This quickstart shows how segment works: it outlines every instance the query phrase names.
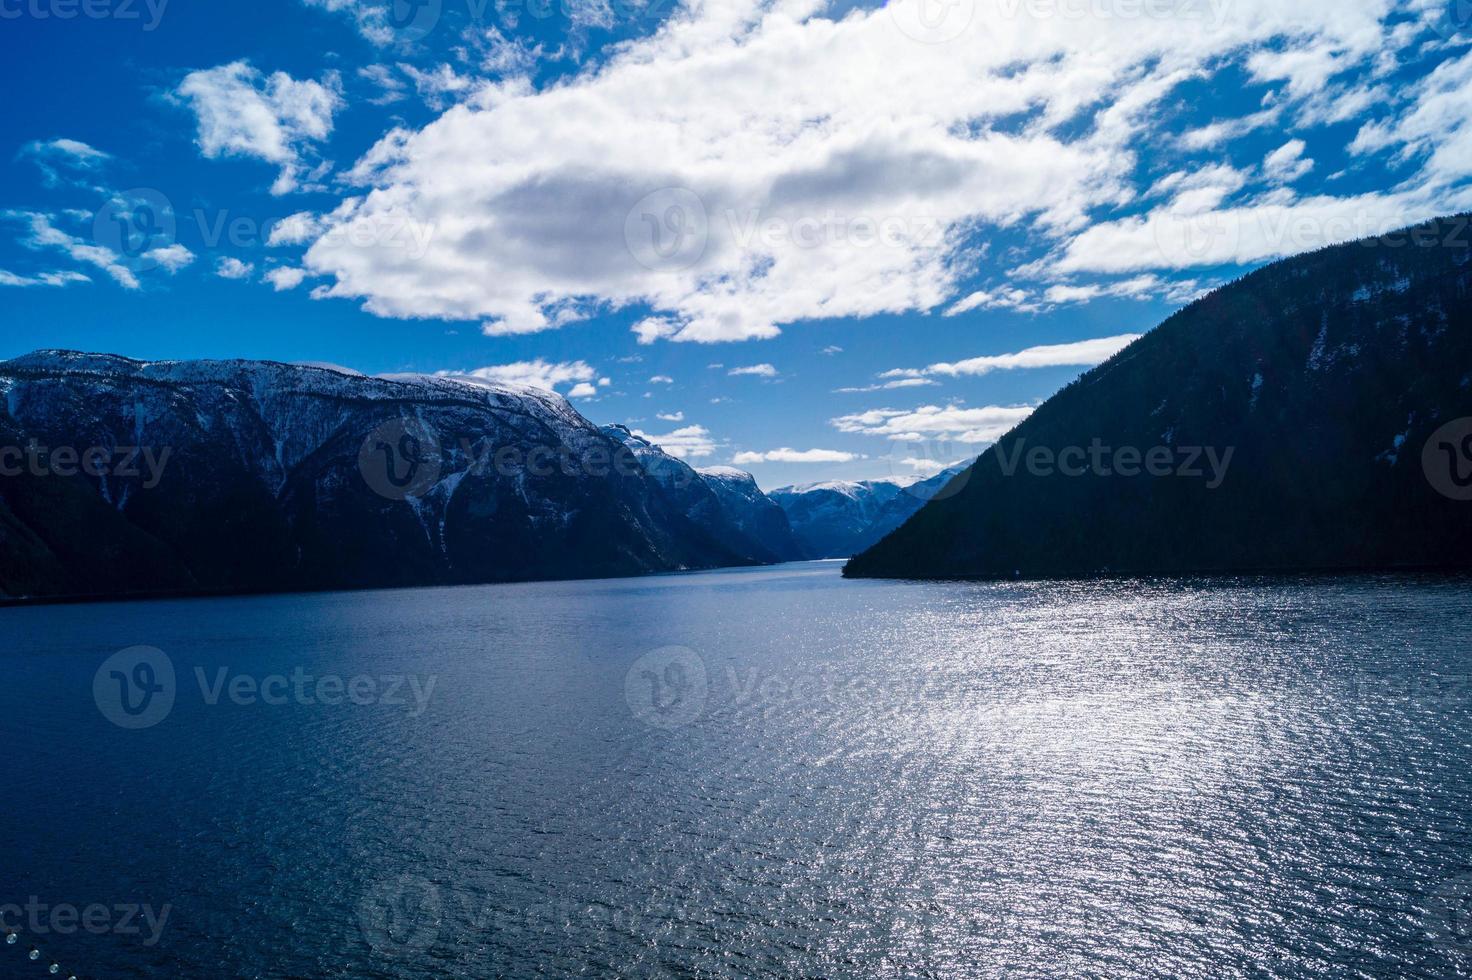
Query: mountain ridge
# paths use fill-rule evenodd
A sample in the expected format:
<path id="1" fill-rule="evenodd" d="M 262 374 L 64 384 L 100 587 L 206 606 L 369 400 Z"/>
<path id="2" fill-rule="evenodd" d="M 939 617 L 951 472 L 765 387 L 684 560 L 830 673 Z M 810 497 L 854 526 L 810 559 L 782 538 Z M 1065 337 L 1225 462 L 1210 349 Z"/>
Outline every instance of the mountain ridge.
<path id="1" fill-rule="evenodd" d="M 1201 298 L 1059 392 L 979 457 L 958 489 L 929 505 L 844 568 L 851 577 L 980 578 L 1466 567 L 1472 554 L 1472 521 L 1466 503 L 1438 489 L 1422 453 L 1444 425 L 1472 417 L 1472 252 L 1467 215 L 1455 215 L 1387 235 L 1325 248 L 1270 264 Z M 1061 471 L 1065 451 L 1092 452 L 1097 441 L 1103 466 L 1089 460 L 1082 474 Z M 1206 449 L 1229 462 L 1216 487 L 1208 487 Z M 1140 473 L 1147 452 L 1176 468 Z M 1197 476 L 1181 471 L 1190 449 L 1197 450 Z M 1129 473 L 1110 466 L 1128 448 Z"/>

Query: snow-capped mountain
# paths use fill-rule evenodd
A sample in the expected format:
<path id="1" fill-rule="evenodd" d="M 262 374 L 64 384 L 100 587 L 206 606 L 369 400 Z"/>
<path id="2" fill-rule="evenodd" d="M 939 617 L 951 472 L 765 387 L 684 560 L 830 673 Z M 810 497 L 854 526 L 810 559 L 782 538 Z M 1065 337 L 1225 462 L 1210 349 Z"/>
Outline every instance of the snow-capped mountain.
<path id="1" fill-rule="evenodd" d="M 605 434 L 628 449 L 653 480 L 688 519 L 721 546 L 753 563 L 764 563 L 799 559 L 802 554 L 781 510 L 760 491 L 750 474 L 726 467 L 699 471 L 621 425 L 616 424 L 603 427 Z"/>
<path id="2" fill-rule="evenodd" d="M 0 593 L 12 596 L 96 595 L 392 586 L 615 575 L 746 563 L 764 559 L 729 546 L 688 515 L 682 499 L 628 449 L 578 414 L 560 395 L 536 388 L 417 376 L 369 378 L 339 369 L 252 361 L 145 362 L 109 355 L 43 351 L 0 364 Z"/>
<path id="3" fill-rule="evenodd" d="M 778 561 L 801 560 L 807 553 L 792 528 L 785 512 L 773 499 L 762 491 L 751 474 L 729 466 L 701 467 L 696 471 L 716 495 L 728 519 L 746 536 L 759 544 Z"/>
<path id="4" fill-rule="evenodd" d="M 1267 266 L 1195 302 L 1049 400 L 977 460 L 959 490 L 931 503 L 893 534 L 849 562 L 846 575 L 926 578 L 1364 569 L 1472 566 L 1472 214 L 1289 258 Z"/>
<path id="5" fill-rule="evenodd" d="M 786 487 L 773 491 L 770 496 L 786 513 L 806 555 L 811 558 L 849 557 L 869 547 L 902 524 L 945 486 L 963 467 L 955 467 L 920 482 L 905 484 L 893 480 L 853 481 L 831 481 Z"/>

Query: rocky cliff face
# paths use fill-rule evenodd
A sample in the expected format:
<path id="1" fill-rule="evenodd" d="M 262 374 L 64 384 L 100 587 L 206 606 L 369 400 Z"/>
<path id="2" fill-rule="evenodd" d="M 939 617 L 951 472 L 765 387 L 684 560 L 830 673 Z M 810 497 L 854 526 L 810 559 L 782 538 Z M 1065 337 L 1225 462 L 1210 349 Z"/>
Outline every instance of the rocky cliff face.
<path id="1" fill-rule="evenodd" d="M 752 475 L 731 467 L 703 467 L 696 471 L 716 495 L 727 517 L 741 533 L 759 546 L 762 553 L 777 561 L 801 560 L 806 554 L 783 509 L 760 489 Z"/>
<path id="2" fill-rule="evenodd" d="M 346 588 L 622 575 L 765 560 L 732 547 L 688 515 L 684 503 L 629 452 L 551 392 L 514 385 L 485 385 L 431 377 L 370 378 L 330 369 L 248 361 L 146 363 L 108 355 L 40 351 L 0 364 L 0 593 L 11 596 L 114 595 L 171 592 Z"/>
<path id="3" fill-rule="evenodd" d="M 972 465 L 958 491 L 932 502 L 896 532 L 850 562 L 846 574 L 860 576 L 945 577 L 1465 567 L 1472 563 L 1472 221 L 1463 216 L 1278 262 L 1198 301 L 1052 398 Z"/>
<path id="4" fill-rule="evenodd" d="M 698 470 L 630 431 L 626 426 L 616 424 L 603 427 L 604 433 L 627 449 L 682 514 L 713 541 L 748 563 L 766 563 L 791 560 L 801 557 L 783 514 L 760 490 L 751 476 L 741 471 L 722 467 L 709 470 Z"/>

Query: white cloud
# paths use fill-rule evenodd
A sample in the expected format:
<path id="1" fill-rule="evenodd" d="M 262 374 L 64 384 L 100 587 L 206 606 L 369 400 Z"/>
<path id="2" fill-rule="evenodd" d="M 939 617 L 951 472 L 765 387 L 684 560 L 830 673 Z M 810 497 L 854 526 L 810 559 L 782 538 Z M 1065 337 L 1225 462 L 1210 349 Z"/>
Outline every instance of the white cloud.
<path id="1" fill-rule="evenodd" d="M 76 282 L 91 282 L 90 278 L 83 274 L 70 271 L 58 271 L 44 272 L 34 276 L 21 276 L 0 268 L 0 286 L 24 287 L 41 286 L 60 287 Z"/>
<path id="2" fill-rule="evenodd" d="M 424 256 L 352 248 L 342 237 L 326 236 L 307 253 L 308 266 L 331 280 L 330 296 L 358 298 L 376 315 L 481 320 L 502 334 L 547 330 L 605 310 L 648 307 L 634 331 L 640 340 L 716 341 L 771 337 L 791 321 L 932 310 L 953 302 L 975 271 L 974 236 L 1013 229 L 1046 246 L 1062 243 L 1139 198 L 1137 146 L 1179 146 L 1178 114 L 1165 111 L 1181 83 L 1244 70 L 1273 87 L 1279 103 L 1294 112 L 1351 72 L 1373 72 L 1391 39 L 1386 0 L 1238 0 L 1231 4 L 1128 5 L 1136 16 L 979 16 L 953 44 L 921 44 L 905 34 L 890 9 L 844 7 L 838 21 L 816 0 L 727 0 L 683 7 L 649 37 L 630 40 L 592 68 L 540 89 L 521 78 L 459 91 L 461 103 L 421 130 L 398 129 L 385 137 L 351 171 L 372 192 L 351 199 L 331 220 L 345 226 L 404 216 L 440 230 Z M 955 312 L 1024 300 L 991 293 L 962 300 Z"/>
<path id="3" fill-rule="evenodd" d="M 847 387 L 835 389 L 835 393 L 860 393 L 937 385 L 938 382 L 922 377 L 901 377 L 894 380 L 859 387 Z"/>
<path id="4" fill-rule="evenodd" d="M 412 80 L 419 95 L 429 107 L 439 110 L 456 101 L 474 86 L 472 78 L 458 74 L 449 64 L 442 64 L 431 70 L 422 70 L 409 63 L 399 63 L 398 68 Z"/>
<path id="5" fill-rule="evenodd" d="M 1314 161 L 1303 156 L 1308 145 L 1302 139 L 1294 139 L 1268 154 L 1264 161 L 1263 169 L 1266 177 L 1272 182 L 1285 184 L 1295 182 L 1308 174 L 1314 168 Z"/>
<path id="6" fill-rule="evenodd" d="M 694 459 L 707 457 L 714 454 L 716 445 L 709 432 L 705 427 L 698 425 L 691 425 L 676 429 L 666 435 L 654 435 L 633 429 L 633 434 L 658 446 L 668 454 L 683 459 Z"/>
<path id="7" fill-rule="evenodd" d="M 836 345 L 830 345 L 823 348 L 820 353 L 824 355 L 835 355 L 843 352 L 843 348 Z"/>
<path id="8" fill-rule="evenodd" d="M 396 128 L 359 160 L 350 177 L 365 188 L 329 217 L 334 228 L 410 219 L 438 231 L 423 255 L 351 247 L 351 235 L 325 235 L 307 252 L 306 265 L 330 281 L 323 295 L 357 299 L 378 316 L 481 321 L 492 335 L 532 333 L 619 309 L 644 314 L 632 328 L 641 343 L 769 338 L 792 321 L 933 310 L 1029 309 L 1121 293 L 1069 277 L 1111 260 L 1085 236 L 1103 227 L 1105 243 L 1124 241 L 1123 273 L 1207 266 L 1224 253 L 1191 237 L 1186 216 L 1220 216 L 1242 185 L 1181 186 L 1147 215 L 1129 214 L 1148 203 L 1157 146 L 1166 166 L 1188 173 L 1229 167 L 1223 147 L 1255 130 L 1347 118 L 1393 99 L 1383 73 L 1416 38 L 1388 0 L 1235 0 L 1231 3 L 1122 4 L 1088 17 L 1039 17 L 1029 4 L 1004 18 L 987 7 L 953 44 L 921 45 L 898 29 L 894 10 L 794 0 L 724 0 L 683 5 L 651 35 L 620 44 L 582 72 L 539 87 L 523 74 L 531 56 L 493 30 L 446 66 L 415 69 L 415 85 L 456 105 L 423 129 Z M 1035 267 L 1041 286 L 978 289 L 977 239 L 993 233 L 1015 237 L 1065 265 Z M 1175 111 L 1184 82 L 1222 87 L 1244 74 L 1269 89 L 1255 112 L 1203 126 Z M 1462 147 L 1450 131 L 1428 126 L 1414 153 L 1453 163 Z M 353 12 L 370 37 L 383 29 L 381 4 L 314 0 L 317 6 Z M 1385 124 L 1366 132 L 1361 146 L 1411 151 L 1416 135 Z M 1430 213 L 1450 211 L 1454 197 L 1433 192 L 1421 198 Z M 1297 207 L 1303 203 L 1259 198 L 1237 207 Z M 474 81 L 480 43 L 493 82 Z M 1282 175 L 1303 169 L 1310 157 L 1307 146 Z M 1282 253 L 1245 250 L 1248 263 Z M 1149 222 L 1141 243 L 1127 221 Z M 1151 146 L 1151 167 L 1140 166 L 1141 146 Z"/>
<path id="9" fill-rule="evenodd" d="M 555 391 L 559 386 L 574 383 L 574 387 L 569 393 L 569 397 L 590 397 L 597 392 L 591 383 L 597 376 L 597 371 L 583 360 L 568 362 L 550 362 L 539 358 L 531 361 L 522 361 L 486 367 L 467 372 L 437 372 L 440 376 L 507 384 L 525 385 Z"/>
<path id="10" fill-rule="evenodd" d="M 1353 153 L 1367 155 L 1393 148 L 1401 159 L 1419 158 L 1424 160 L 1424 172 L 1432 184 L 1449 186 L 1472 175 L 1472 50 L 1455 59 L 1444 62 L 1426 77 L 1404 88 L 1400 94 L 1400 104 L 1394 105 L 1385 119 L 1368 123 L 1361 128 L 1350 148 Z"/>
<path id="11" fill-rule="evenodd" d="M 321 81 L 294 79 L 282 71 L 266 77 L 246 61 L 239 61 L 186 75 L 174 94 L 194 111 L 198 124 L 197 142 L 204 157 L 244 156 L 263 160 L 279 167 L 279 174 L 271 189 L 272 194 L 284 194 L 299 189 L 302 181 L 316 179 L 326 172 L 325 164 L 309 172 L 305 157 L 333 132 L 333 114 L 343 105 L 340 81 L 336 73 L 328 72 Z"/>
<path id="12" fill-rule="evenodd" d="M 53 223 L 54 216 L 36 212 L 16 212 L 15 216 L 23 218 L 30 225 L 30 235 L 21 243 L 30 248 L 55 248 L 64 252 L 76 261 L 97 267 L 108 273 L 118 284 L 127 289 L 139 289 L 140 284 L 134 272 L 122 264 L 120 255 L 107 247 L 90 242 L 56 227 Z"/>
<path id="13" fill-rule="evenodd" d="M 156 248 L 146 251 L 143 255 L 144 260 L 155 263 L 160 267 L 172 274 L 192 263 L 195 258 L 194 253 L 181 244 L 176 243 L 171 245 Z"/>
<path id="14" fill-rule="evenodd" d="M 371 105 L 390 105 L 405 98 L 405 83 L 397 77 L 389 66 L 381 64 L 373 64 L 358 69 L 357 75 L 376 85 L 380 93 L 375 97 L 367 100 Z"/>
<path id="15" fill-rule="evenodd" d="M 216 263 L 215 270 L 217 277 L 234 280 L 242 280 L 250 278 L 254 270 L 254 265 L 233 257 L 220 257 Z"/>
<path id="16" fill-rule="evenodd" d="M 685 420 L 684 411 L 678 411 L 671 413 L 657 413 L 655 417 L 663 421 L 676 422 L 681 422 Z"/>
<path id="17" fill-rule="evenodd" d="M 903 465 L 910 467 L 915 474 L 922 478 L 936 475 L 944 470 L 969 462 L 969 456 L 947 462 L 926 457 L 904 457 L 898 461 Z"/>
<path id="18" fill-rule="evenodd" d="M 731 459 L 735 466 L 767 462 L 800 463 L 843 463 L 863 458 L 861 454 L 842 451 L 822 449 L 798 450 L 786 447 L 764 452 L 739 452 Z"/>
<path id="19" fill-rule="evenodd" d="M 970 444 L 992 443 L 1032 414 L 1033 406 L 989 406 L 974 409 L 953 405 L 943 407 L 930 405 L 910 410 L 880 409 L 840 416 L 830 421 L 841 432 L 883 437 L 897 441 L 916 442 L 931 439 L 939 439 Z"/>
<path id="20" fill-rule="evenodd" d="M 271 227 L 267 240 L 267 246 L 300 245 L 312 240 L 321 232 L 323 226 L 320 217 L 310 212 L 294 212 L 278 221 Z"/>
<path id="21" fill-rule="evenodd" d="M 672 337 L 679 332 L 679 326 L 673 319 L 666 317 L 649 317 L 636 322 L 630 329 L 635 334 L 639 344 L 645 345 L 653 343 L 657 340 Z"/>
<path id="22" fill-rule="evenodd" d="M 1054 345 L 1035 346 L 1015 353 L 981 356 L 952 363 L 935 363 L 923 369 L 897 369 L 881 373 L 880 378 L 916 379 L 921 376 L 981 376 L 997 370 L 1008 370 L 1065 366 L 1093 366 L 1103 362 L 1139 338 L 1140 334 L 1125 334 Z"/>
<path id="23" fill-rule="evenodd" d="M 50 188 L 65 182 L 77 182 L 80 177 L 92 175 L 112 159 L 110 155 L 81 141 L 65 138 L 33 141 L 22 147 L 20 156 L 31 159 L 41 171 L 44 183 Z"/>
<path id="24" fill-rule="evenodd" d="M 304 281 L 307 273 L 303 269 L 283 266 L 270 269 L 263 276 L 264 280 L 272 285 L 277 292 L 294 289 Z"/>
<path id="25" fill-rule="evenodd" d="M 1039 307 L 1029 301 L 1028 292 L 1015 287 L 1007 287 L 996 291 L 981 290 L 970 293 L 948 307 L 943 315 L 950 317 L 978 309 L 1014 309 L 1027 312 L 1034 311 Z"/>
<path id="26" fill-rule="evenodd" d="M 673 384 L 675 380 L 671 377 L 666 375 L 654 375 L 649 378 L 649 384 Z"/>
<path id="27" fill-rule="evenodd" d="M 1055 259 L 1017 270 L 1018 274 L 1065 275 L 1088 272 L 1119 274 L 1147 270 L 1251 264 L 1384 233 L 1472 205 L 1472 191 L 1462 188 L 1434 196 L 1418 190 L 1340 198 L 1320 195 L 1285 202 L 1273 200 L 1191 215 L 1175 214 L 1166 209 L 1094 225 L 1071 240 Z"/>
<path id="28" fill-rule="evenodd" d="M 1189 131 L 1181 137 L 1181 142 L 1184 147 L 1191 150 L 1213 149 L 1249 133 L 1276 123 L 1281 116 L 1281 109 L 1269 108 L 1247 116 L 1228 120 L 1221 120 Z"/>
<path id="29" fill-rule="evenodd" d="M 753 376 L 767 378 L 776 377 L 779 373 L 773 365 L 765 363 L 729 369 L 728 376 Z"/>

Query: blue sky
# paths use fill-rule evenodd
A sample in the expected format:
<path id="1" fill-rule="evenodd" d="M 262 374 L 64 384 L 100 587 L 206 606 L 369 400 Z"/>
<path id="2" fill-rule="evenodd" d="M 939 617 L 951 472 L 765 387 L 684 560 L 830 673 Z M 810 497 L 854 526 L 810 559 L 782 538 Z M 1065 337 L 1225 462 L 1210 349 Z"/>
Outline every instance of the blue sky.
<path id="1" fill-rule="evenodd" d="M 886 7 L 787 0 L 636 4 L 609 0 L 390 0 L 0 0 L 3 198 L 0 202 L 0 357 L 61 346 L 148 358 L 244 357 L 336 363 L 366 372 L 446 372 L 553 384 L 595 422 L 626 422 L 699 465 L 741 464 L 766 487 L 824 479 L 922 475 L 976 452 L 1070 379 L 1204 290 L 1277 257 L 1472 206 L 1472 5 L 1465 0 L 901 0 Z"/>

